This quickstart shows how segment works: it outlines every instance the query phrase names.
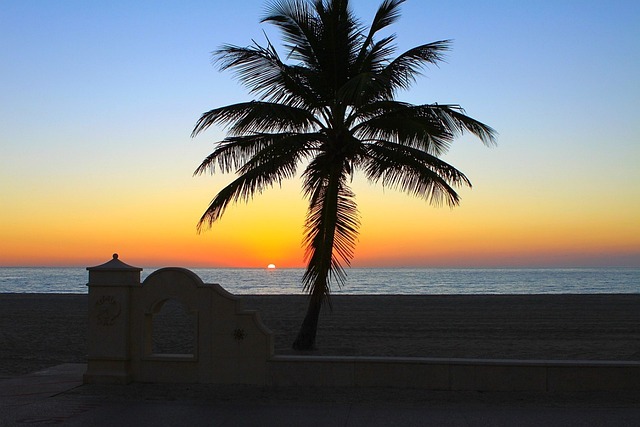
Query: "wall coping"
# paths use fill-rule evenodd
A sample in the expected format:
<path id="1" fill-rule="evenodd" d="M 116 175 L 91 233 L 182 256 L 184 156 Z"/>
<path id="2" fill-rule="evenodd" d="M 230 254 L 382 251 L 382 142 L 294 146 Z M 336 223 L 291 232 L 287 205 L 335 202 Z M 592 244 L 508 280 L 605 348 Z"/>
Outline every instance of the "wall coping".
<path id="1" fill-rule="evenodd" d="M 636 367 L 640 368 L 640 361 L 591 360 L 548 360 L 518 359 L 481 359 L 459 358 L 437 358 L 415 357 L 337 356 L 315 356 L 293 355 L 274 355 L 268 360 L 273 362 L 294 363 L 298 363 L 311 362 L 316 363 L 320 362 L 331 363 L 354 363 L 409 364 L 450 365 L 500 366 L 557 367 Z"/>

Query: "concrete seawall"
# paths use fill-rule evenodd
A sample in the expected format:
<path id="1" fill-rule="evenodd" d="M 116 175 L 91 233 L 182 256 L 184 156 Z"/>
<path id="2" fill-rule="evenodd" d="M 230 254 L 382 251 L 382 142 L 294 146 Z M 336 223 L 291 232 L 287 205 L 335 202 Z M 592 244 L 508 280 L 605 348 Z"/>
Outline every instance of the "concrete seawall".
<path id="1" fill-rule="evenodd" d="M 455 391 L 467 390 L 480 391 L 589 391 L 640 390 L 640 362 L 513 360 L 448 359 L 418 358 L 350 357 L 294 356 L 275 356 L 268 361 L 268 384 L 275 386 L 334 386 L 357 387 L 397 387 Z"/>

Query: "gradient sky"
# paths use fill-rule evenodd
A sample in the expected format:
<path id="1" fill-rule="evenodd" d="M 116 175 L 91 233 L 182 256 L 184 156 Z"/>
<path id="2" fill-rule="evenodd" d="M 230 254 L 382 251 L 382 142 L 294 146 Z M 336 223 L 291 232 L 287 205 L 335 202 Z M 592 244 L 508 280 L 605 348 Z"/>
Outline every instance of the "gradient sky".
<path id="1" fill-rule="evenodd" d="M 230 208 L 220 223 L 198 236 L 195 225 L 212 196 L 233 178 L 227 175 L 191 177 L 194 170 L 224 133 L 214 128 L 192 140 L 189 135 L 198 117 L 207 109 L 251 99 L 230 73 L 221 73 L 211 65 L 210 52 L 224 43 L 248 45 L 252 39 L 264 44 L 264 30 L 275 43 L 279 37 L 270 27 L 258 24 L 266 3 L 262 0 L 208 1 L 91 1 L 3 0 L 0 12 L 0 266 L 55 265 L 84 266 L 103 263 L 116 251 L 125 262 L 141 266 L 180 266 L 295 267 L 303 266 L 302 233 L 306 207 L 297 179 L 263 193 L 251 203 Z M 503 267 L 640 266 L 640 82 L 640 1 L 621 1 L 437 2 L 410 0 L 403 5 L 403 18 L 395 25 L 400 51 L 434 40 L 455 39 L 446 63 L 428 70 L 411 91 L 400 94 L 399 99 L 414 103 L 454 103 L 462 105 L 469 115 L 494 127 L 500 133 L 497 148 L 487 148 L 473 138 L 458 139 L 445 159 L 466 173 L 475 187 L 461 190 L 462 202 L 458 208 L 434 207 L 404 194 L 369 184 L 361 175 L 353 181 L 363 224 L 352 266 Z M 363 21 L 370 22 L 378 1 L 358 0 L 351 4 Z"/>

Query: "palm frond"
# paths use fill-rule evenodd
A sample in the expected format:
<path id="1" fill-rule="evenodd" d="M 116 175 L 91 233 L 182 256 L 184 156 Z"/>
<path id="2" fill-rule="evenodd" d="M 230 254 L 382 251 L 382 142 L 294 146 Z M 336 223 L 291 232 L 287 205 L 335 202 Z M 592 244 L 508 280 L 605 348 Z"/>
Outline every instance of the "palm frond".
<path id="1" fill-rule="evenodd" d="M 322 68 L 329 76 L 333 76 L 333 87 L 336 88 L 342 85 L 355 72 L 353 65 L 357 58 L 362 37 L 363 28 L 349 6 L 349 1 L 340 0 L 328 2 L 316 1 L 316 11 L 321 22 L 320 41 L 323 47 L 320 61 Z"/>
<path id="2" fill-rule="evenodd" d="M 390 35 L 374 43 L 367 51 L 359 62 L 357 68 L 363 71 L 367 70 L 379 73 L 381 73 L 390 61 L 390 57 L 395 53 L 397 47 L 393 44 L 395 41 L 395 35 Z"/>
<path id="3" fill-rule="evenodd" d="M 375 73 L 365 72 L 357 75 L 351 78 L 342 86 L 337 90 L 335 98 L 345 105 L 352 106 L 358 106 L 366 102 L 367 98 L 366 97 L 370 90 L 370 86 L 375 83 Z"/>
<path id="4" fill-rule="evenodd" d="M 305 131 L 311 128 L 314 124 L 321 125 L 312 113 L 305 109 L 269 102 L 252 101 L 250 102 L 240 103 L 217 108 L 204 113 L 197 122 L 192 132 L 193 137 L 215 124 L 230 124 L 229 130 L 231 135 L 243 135 L 248 133 L 265 132 L 276 132 Z"/>
<path id="5" fill-rule="evenodd" d="M 391 141 L 420 149 L 435 155 L 441 155 L 447 151 L 453 139 L 455 128 L 451 130 L 448 122 L 444 122 L 438 116 L 431 114 L 425 114 L 425 109 L 408 104 L 394 101 L 382 101 L 371 103 L 357 111 L 362 121 L 353 127 L 354 135 L 365 140 L 380 141 Z"/>
<path id="6" fill-rule="evenodd" d="M 425 116 L 437 117 L 443 123 L 453 132 L 454 136 L 458 136 L 466 132 L 469 132 L 477 137 L 486 145 L 491 146 L 496 144 L 497 134 L 496 130 L 491 127 L 476 120 L 466 115 L 464 109 L 458 105 L 448 105 L 430 104 L 416 107 L 421 110 Z"/>
<path id="7" fill-rule="evenodd" d="M 300 0 L 283 0 L 279 1 L 273 1 L 269 6 L 265 17 L 260 21 L 275 25 L 281 32 L 284 43 L 284 47 L 288 50 L 290 58 L 301 61 L 311 68 L 316 68 L 317 64 L 316 54 L 314 50 L 314 45 L 317 45 L 317 36 L 320 29 L 318 21 L 312 12 L 312 7 L 308 2 Z"/>
<path id="8" fill-rule="evenodd" d="M 307 2 L 300 0 L 280 0 L 272 3 L 263 22 L 273 23 L 281 30 L 285 46 L 291 58 L 300 62 L 317 77 L 314 79 L 310 78 L 317 93 L 324 94 L 320 97 L 326 102 L 332 97 L 336 90 L 346 82 L 353 72 L 351 65 L 355 62 L 361 37 L 361 27 L 345 1 L 324 2 L 324 1 Z"/>
<path id="9" fill-rule="evenodd" d="M 309 133 L 307 134 L 293 134 L 287 137 L 275 138 L 273 142 L 265 147 L 247 161 L 238 169 L 238 173 L 243 174 L 250 172 L 255 169 L 263 166 L 275 163 L 280 164 L 283 171 L 287 168 L 286 177 L 294 177 L 297 164 L 310 155 L 316 146 L 325 138 L 324 135 L 317 133 Z M 289 159 L 289 164 L 285 159 Z"/>
<path id="10" fill-rule="evenodd" d="M 362 70 L 367 69 L 363 64 L 366 58 L 372 56 L 372 52 L 379 51 L 380 46 L 376 49 L 373 41 L 376 33 L 394 23 L 400 16 L 400 5 L 406 0 L 385 0 L 379 7 L 373 20 L 368 33 L 365 39 L 362 43 L 356 64 L 357 67 Z M 386 38 L 387 40 L 381 44 L 381 46 L 388 45 L 395 37 L 391 36 Z M 393 53 L 393 48 L 382 56 Z M 369 63 L 374 63 L 370 59 Z"/>
<path id="11" fill-rule="evenodd" d="M 381 3 L 371 24 L 368 40 L 371 40 L 376 33 L 397 21 L 400 17 L 400 5 L 406 1 L 404 0 L 386 0 Z"/>
<path id="12" fill-rule="evenodd" d="M 397 188 L 409 194 L 423 198 L 434 204 L 440 204 L 444 201 L 451 206 L 459 204 L 459 196 L 452 186 L 466 185 L 470 187 L 471 183 L 464 174 L 452 166 L 438 158 L 420 150 L 387 141 L 367 146 L 369 156 L 365 170 L 367 177 L 374 183 L 380 181 L 384 187 Z"/>
<path id="13" fill-rule="evenodd" d="M 239 201 L 247 201 L 264 190 L 276 184 L 280 184 L 284 180 L 295 176 L 297 164 L 304 155 L 304 151 L 292 149 L 287 152 L 282 152 L 278 155 L 263 154 L 264 150 L 272 152 L 276 150 L 273 146 L 269 146 L 258 154 L 259 160 L 246 165 L 241 170 L 242 174 L 218 193 L 210 203 L 198 223 L 198 232 L 206 226 L 210 226 L 222 216 L 229 204 Z"/>
<path id="14" fill-rule="evenodd" d="M 353 128 L 354 134 L 364 139 L 373 140 L 390 140 L 409 146 L 421 149 L 431 154 L 440 155 L 446 153 L 455 138 L 467 132 L 476 136 L 486 145 L 494 145 L 497 134 L 494 129 L 464 114 L 464 110 L 456 105 L 427 104 L 418 106 L 392 101 L 381 101 L 366 105 L 355 112 L 361 121 Z"/>
<path id="15" fill-rule="evenodd" d="M 208 171 L 213 175 L 216 171 L 217 166 L 222 173 L 229 173 L 238 171 L 243 166 L 267 147 L 272 145 L 282 147 L 286 145 L 290 145 L 302 151 L 312 148 L 314 142 L 319 140 L 324 136 L 320 134 L 308 133 L 303 134 L 295 133 L 278 133 L 274 134 L 257 134 L 233 137 L 228 137 L 216 144 L 216 148 L 213 153 L 206 157 L 195 171 L 193 175 L 199 175 Z M 279 150 L 288 150 L 286 147 Z"/>
<path id="16" fill-rule="evenodd" d="M 307 249 L 306 256 L 308 267 L 303 278 L 304 289 L 315 295 L 314 287 L 323 286 L 322 294 L 328 296 L 333 281 L 341 286 L 345 279 L 344 266 L 348 266 L 353 255 L 359 224 L 359 217 L 353 193 L 348 186 L 344 168 L 339 162 L 325 155 L 319 155 L 314 158 L 303 174 L 305 193 L 310 201 L 305 227 L 304 245 Z"/>
<path id="17" fill-rule="evenodd" d="M 390 100 L 398 89 L 409 89 L 414 82 L 417 76 L 421 75 L 421 70 L 429 64 L 435 65 L 444 60 L 444 53 L 449 50 L 451 44 L 451 40 L 442 40 L 415 47 L 401 54 L 384 68 L 379 76 L 387 82 L 387 96 Z"/>
<path id="18" fill-rule="evenodd" d="M 274 47 L 269 42 L 266 48 L 256 44 L 249 47 L 241 47 L 230 45 L 225 45 L 213 53 L 214 61 L 219 64 L 221 71 L 230 69 L 234 71 L 234 76 L 249 89 L 250 93 L 254 93 L 261 98 L 274 102 L 279 102 L 294 106 L 314 106 L 319 96 L 314 91 L 314 84 L 309 82 L 310 73 L 306 68 L 294 65 L 287 65 L 281 61 Z"/>

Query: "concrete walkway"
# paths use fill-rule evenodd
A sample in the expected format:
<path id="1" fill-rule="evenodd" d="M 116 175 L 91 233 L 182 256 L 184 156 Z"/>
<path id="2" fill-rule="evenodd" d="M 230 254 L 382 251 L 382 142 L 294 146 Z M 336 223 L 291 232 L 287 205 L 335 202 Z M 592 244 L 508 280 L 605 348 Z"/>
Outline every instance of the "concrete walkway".
<path id="1" fill-rule="evenodd" d="M 372 388 L 368 389 L 338 388 L 268 388 L 248 386 L 223 386 L 196 384 L 133 384 L 125 386 L 82 385 L 82 377 L 87 365 L 79 364 L 65 364 L 24 376 L 0 380 L 0 426 L 30 425 L 101 426 L 309 426 L 553 426 L 640 426 L 640 393 L 512 393 L 438 392 L 409 389 Z"/>

